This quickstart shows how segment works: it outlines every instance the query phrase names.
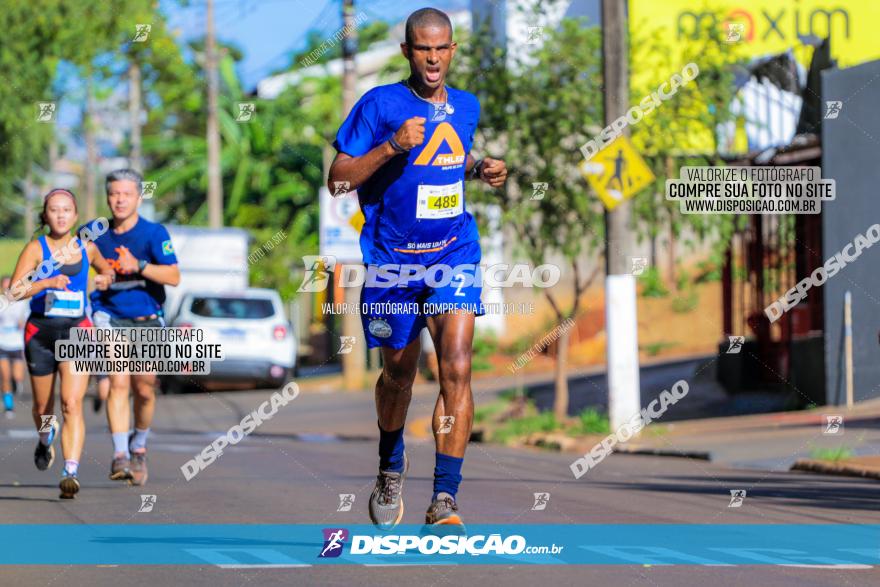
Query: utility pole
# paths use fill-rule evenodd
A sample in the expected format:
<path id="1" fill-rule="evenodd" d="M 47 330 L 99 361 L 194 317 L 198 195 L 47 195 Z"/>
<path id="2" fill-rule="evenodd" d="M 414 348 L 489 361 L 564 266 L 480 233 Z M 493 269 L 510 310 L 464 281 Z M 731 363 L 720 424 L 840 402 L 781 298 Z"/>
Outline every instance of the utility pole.
<path id="1" fill-rule="evenodd" d="M 143 174 L 145 170 L 142 151 L 142 72 L 138 59 L 139 53 L 131 53 L 129 57 L 129 115 L 130 137 L 129 167 Z M 151 199 L 146 199 L 142 202 L 139 213 L 148 220 L 155 220 L 155 202 Z"/>
<path id="2" fill-rule="evenodd" d="M 609 418 L 612 429 L 617 429 L 641 408 L 640 394 L 635 279 L 630 264 L 633 242 L 630 232 L 631 207 L 629 201 L 625 200 L 612 210 L 605 213 L 606 242 L 606 273 L 605 296 L 607 344 L 607 371 L 609 394 Z M 604 93 L 604 117 L 606 126 L 624 114 L 629 107 L 627 52 L 628 33 L 627 28 L 626 3 L 619 0 L 602 0 L 602 42 Z"/>
<path id="3" fill-rule="evenodd" d="M 85 217 L 91 219 L 96 217 L 97 211 L 96 181 L 98 162 L 98 156 L 95 132 L 95 110 L 94 95 L 91 69 L 87 71 L 86 98 L 86 110 L 83 123 L 86 147 L 86 166 L 84 175 L 85 187 Z"/>
<path id="4" fill-rule="evenodd" d="M 24 218 L 24 240 L 30 240 L 33 236 L 35 229 L 33 209 L 34 189 L 32 178 L 32 171 L 29 165 L 25 179 L 24 186 L 25 207 Z M 48 189 L 44 191 L 47 193 Z"/>
<path id="5" fill-rule="evenodd" d="M 342 45 L 343 61 L 343 118 L 348 115 L 355 102 L 356 88 L 355 90 L 356 76 L 355 55 L 357 51 L 357 32 L 355 26 L 354 0 L 343 0 L 342 16 L 345 34 Z"/>
<path id="6" fill-rule="evenodd" d="M 57 135 L 55 129 L 53 129 L 49 145 L 48 152 L 49 157 L 47 171 L 41 178 L 40 192 L 46 194 L 49 190 L 55 186 L 55 171 L 59 157 L 59 145 Z M 25 182 L 25 212 L 24 216 L 25 224 L 25 237 L 29 239 L 33 234 L 35 229 L 34 216 L 35 185 L 32 180 L 32 169 L 29 167 Z"/>
<path id="7" fill-rule="evenodd" d="M 129 107 L 130 129 L 130 143 L 129 166 L 133 169 L 142 172 L 141 108 L 141 72 L 140 65 L 135 61 L 136 56 L 132 55 L 129 70 Z"/>
<path id="8" fill-rule="evenodd" d="M 220 145 L 219 126 L 217 117 L 219 85 L 216 46 L 214 24 L 214 0 L 207 0 L 207 17 L 205 59 L 207 86 L 207 160 L 208 192 L 207 196 L 209 223 L 210 228 L 220 228 L 223 224 L 223 199 L 220 154 Z"/>
<path id="9" fill-rule="evenodd" d="M 355 26 L 355 13 L 354 0 L 342 0 L 342 16 L 345 34 L 342 45 L 343 63 L 342 95 L 343 107 L 343 120 L 347 117 L 355 103 L 357 77 L 355 63 L 355 55 L 357 51 L 357 34 Z M 355 313 L 346 311 L 343 315 L 343 336 L 354 337 L 356 342 L 350 353 L 342 355 L 344 388 L 348 390 L 358 390 L 363 387 L 365 378 L 366 344 L 362 335 L 360 317 Z M 357 287 L 345 287 L 343 296 L 347 308 L 359 307 L 360 291 Z M 337 269 L 341 272 L 345 269 L 338 264 Z"/>

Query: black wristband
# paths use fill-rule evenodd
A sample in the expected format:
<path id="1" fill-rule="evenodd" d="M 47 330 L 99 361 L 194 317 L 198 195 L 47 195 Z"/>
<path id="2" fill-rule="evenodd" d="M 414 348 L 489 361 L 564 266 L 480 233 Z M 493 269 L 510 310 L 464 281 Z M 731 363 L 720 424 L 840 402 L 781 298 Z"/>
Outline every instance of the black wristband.
<path id="1" fill-rule="evenodd" d="M 482 167 L 485 159 L 478 159 L 475 163 L 470 173 L 470 179 L 479 179 L 482 171 Z"/>
<path id="2" fill-rule="evenodd" d="M 398 143 L 396 141 L 393 136 L 388 140 L 388 141 L 391 146 L 396 152 L 400 153 L 404 153 L 408 151 L 408 150 L 404 148 Z"/>
<path id="3" fill-rule="evenodd" d="M 146 260 L 142 259 L 138 261 L 138 270 L 141 274 L 146 267 L 148 263 Z"/>

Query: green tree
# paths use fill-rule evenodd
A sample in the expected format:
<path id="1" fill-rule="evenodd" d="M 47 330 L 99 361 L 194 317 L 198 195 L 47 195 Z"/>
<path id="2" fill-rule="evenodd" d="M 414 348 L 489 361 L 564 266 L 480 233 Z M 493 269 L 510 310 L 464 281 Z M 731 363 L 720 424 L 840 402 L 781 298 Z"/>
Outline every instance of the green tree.
<path id="1" fill-rule="evenodd" d="M 280 229 L 288 235 L 287 243 L 273 249 L 273 263 L 252 267 L 254 280 L 265 286 L 278 288 L 288 297 L 293 294 L 289 272 L 300 267 L 294 259 L 317 250 L 318 218 L 317 192 L 323 184 L 322 147 L 330 138 L 328 129 L 338 126 L 338 81 L 327 78 L 309 80 L 289 89 L 273 100 L 261 100 L 243 93 L 231 55 L 226 55 L 220 62 L 221 86 L 219 116 L 221 136 L 221 162 L 224 185 L 224 222 L 252 230 L 257 248 Z M 157 182 L 157 198 L 171 221 L 190 224 L 204 224 L 207 218 L 206 191 L 206 142 L 204 134 L 204 116 L 200 100 L 194 100 L 186 107 L 172 113 L 173 104 L 166 105 L 166 115 L 174 124 L 158 131 L 144 134 L 144 151 L 154 161 L 148 178 Z M 240 119 L 240 104 L 254 104 L 251 120 Z M 331 110 L 334 94 L 337 98 Z"/>
<path id="2" fill-rule="evenodd" d="M 595 196 L 587 195 L 587 187 L 577 168 L 582 158 L 578 147 L 588 139 L 585 129 L 599 125 L 602 120 L 601 35 L 597 28 L 585 28 L 579 20 L 565 19 L 557 31 L 544 30 L 544 44 L 527 59 L 513 60 L 493 46 L 486 29 L 478 30 L 468 46 L 466 68 L 455 73 L 464 81 L 464 87 L 475 88 L 483 104 L 476 151 L 505 159 L 510 172 L 506 190 L 500 194 L 480 188 L 470 192 L 483 192 L 475 199 L 485 202 L 501 202 L 504 222 L 517 234 L 519 250 L 536 266 L 551 258 L 560 259 L 572 282 L 569 298 L 552 287 L 542 290 L 554 312 L 558 349 L 555 364 L 554 414 L 560 422 L 568 416 L 567 361 L 571 321 L 577 314 L 581 297 L 597 276 L 598 270 L 585 276 L 583 259 L 599 255 L 604 242 L 603 207 Z M 535 183 L 547 184 L 542 198 L 535 198 Z"/>
<path id="3" fill-rule="evenodd" d="M 676 261 L 681 256 L 676 245 L 693 243 L 679 243 L 679 239 L 687 226 L 701 240 L 715 243 L 722 248 L 727 246 L 736 221 L 735 217 L 727 215 L 680 214 L 679 203 L 665 200 L 665 179 L 677 177 L 680 166 L 707 166 L 721 164 L 715 128 L 734 119 L 730 109 L 735 96 L 734 71 L 743 61 L 736 55 L 736 45 L 723 42 L 724 32 L 719 24 L 724 22 L 723 14 L 717 14 L 715 19 L 702 19 L 703 32 L 694 40 L 687 40 L 673 46 L 658 30 L 650 36 L 636 35 L 631 45 L 630 70 L 634 73 L 630 101 L 635 104 L 645 96 L 657 91 L 657 86 L 688 63 L 697 63 L 700 72 L 692 82 L 679 88 L 672 98 L 663 102 L 631 129 L 633 143 L 646 159 L 656 178 L 654 184 L 640 193 L 633 201 L 633 216 L 639 240 L 650 239 L 653 245 L 661 234 L 667 234 L 670 272 L 666 280 L 671 287 L 677 288 Z M 689 144 L 689 138 L 696 135 L 706 137 L 710 140 L 700 151 L 681 146 Z M 638 69 L 642 63 L 652 63 L 654 76 Z M 635 23 L 632 29 L 638 31 L 644 28 Z"/>
<path id="4" fill-rule="evenodd" d="M 23 224 L 20 219 L 23 207 L 17 194 L 22 182 L 34 165 L 47 167 L 47 149 L 55 131 L 55 124 L 37 121 L 37 103 L 55 103 L 55 115 L 59 112 L 63 88 L 59 83 L 59 65 L 66 63 L 86 71 L 96 65 L 99 58 L 120 47 L 122 38 L 134 35 L 134 14 L 143 14 L 150 0 L 110 0 L 99 3 L 73 3 L 62 0 L 6 0 L 0 12 L 0 82 L 0 190 L 5 202 L 17 202 L 12 208 L 0 207 L 0 233 L 16 231 Z M 38 185 L 42 178 L 32 177 Z"/>
<path id="5" fill-rule="evenodd" d="M 554 31 L 544 27 L 541 47 L 513 60 L 493 43 L 486 27 L 479 29 L 464 51 L 465 67 L 452 72 L 465 80 L 464 87 L 476 89 L 483 106 L 476 151 L 503 156 L 512 172 L 505 193 L 501 195 L 505 222 L 518 237 L 517 245 L 532 263 L 539 264 L 550 258 L 563 259 L 573 286 L 565 304 L 559 288 L 543 290 L 555 315 L 558 354 L 556 358 L 554 412 L 559 420 L 568 416 L 567 358 L 570 320 L 577 316 L 582 295 L 598 275 L 598 269 L 585 276 L 582 263 L 586 257 L 598 258 L 605 252 L 604 211 L 596 195 L 590 192 L 578 168 L 583 159 L 578 147 L 605 127 L 603 112 L 601 42 L 601 30 L 583 21 L 565 18 Z M 731 47 L 722 43 L 720 31 L 714 31 L 702 42 L 685 46 L 683 63 L 697 61 L 701 72 L 697 82 L 687 86 L 632 128 L 633 142 L 646 155 L 658 179 L 653 189 L 635 196 L 634 224 L 642 236 L 655 237 L 668 225 L 676 238 L 686 222 L 703 239 L 730 231 L 730 217 L 691 216 L 684 218 L 663 198 L 663 180 L 678 161 L 688 161 L 692 164 L 715 164 L 719 161 L 714 145 L 703 155 L 677 151 L 683 136 L 697 127 L 714 137 L 716 126 L 730 119 L 728 107 L 733 96 L 733 66 L 737 61 Z M 651 62 L 666 79 L 681 68 L 672 66 L 673 49 L 660 38 L 642 39 L 637 36 L 631 43 L 629 58 L 631 77 L 644 62 Z M 630 100 L 635 103 L 656 88 L 656 83 L 633 87 Z M 533 200 L 534 184 L 547 184 L 543 198 Z M 542 22 L 540 13 L 553 7 L 544 3 L 530 22 Z M 497 201 L 499 195 L 483 190 L 482 201 Z"/>

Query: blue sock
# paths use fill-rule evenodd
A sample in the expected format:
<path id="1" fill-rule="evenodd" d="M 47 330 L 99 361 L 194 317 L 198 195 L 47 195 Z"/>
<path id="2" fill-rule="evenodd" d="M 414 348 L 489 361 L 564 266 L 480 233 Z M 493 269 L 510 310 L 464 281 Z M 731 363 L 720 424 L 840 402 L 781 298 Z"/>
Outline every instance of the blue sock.
<path id="1" fill-rule="evenodd" d="M 126 458 L 130 458 L 128 442 L 129 432 L 118 432 L 116 433 L 112 433 L 112 438 L 115 454 L 124 454 Z"/>
<path id="2" fill-rule="evenodd" d="M 464 459 L 443 454 L 438 452 L 435 457 L 436 461 L 434 472 L 433 495 L 431 500 L 436 500 L 439 493 L 444 492 L 455 498 L 462 477 L 460 473 Z"/>
<path id="3" fill-rule="evenodd" d="M 129 450 L 138 452 L 146 449 L 146 442 L 150 429 L 148 428 L 143 430 L 135 428 L 135 431 L 131 438 L 129 445 Z"/>
<path id="4" fill-rule="evenodd" d="M 395 431 L 384 431 L 381 426 L 378 426 L 380 434 L 379 448 L 380 466 L 380 470 L 389 471 L 402 472 L 404 468 L 404 437 L 403 439 L 404 426 Z"/>

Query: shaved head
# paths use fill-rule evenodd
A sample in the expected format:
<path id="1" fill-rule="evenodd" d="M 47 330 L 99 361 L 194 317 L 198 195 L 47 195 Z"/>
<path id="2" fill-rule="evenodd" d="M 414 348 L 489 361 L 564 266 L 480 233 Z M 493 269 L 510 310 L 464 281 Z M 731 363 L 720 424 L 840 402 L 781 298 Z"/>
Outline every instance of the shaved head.
<path id="1" fill-rule="evenodd" d="M 408 17 L 405 27 L 405 41 L 408 45 L 412 45 L 414 41 L 414 30 L 420 28 L 438 27 L 439 28 L 448 28 L 450 40 L 452 36 L 452 25 L 448 16 L 443 12 L 434 8 L 424 8 L 414 12 Z"/>

